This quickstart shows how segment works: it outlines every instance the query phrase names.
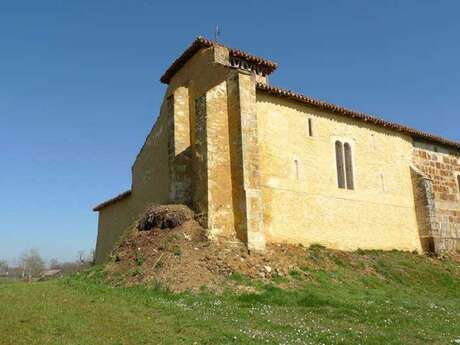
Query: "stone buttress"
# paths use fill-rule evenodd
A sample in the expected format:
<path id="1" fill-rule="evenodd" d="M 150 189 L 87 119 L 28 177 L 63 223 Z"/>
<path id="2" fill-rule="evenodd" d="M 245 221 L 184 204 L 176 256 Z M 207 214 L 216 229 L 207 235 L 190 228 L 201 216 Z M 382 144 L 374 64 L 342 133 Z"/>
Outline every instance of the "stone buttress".
<path id="1" fill-rule="evenodd" d="M 209 231 L 210 237 L 230 240 L 237 239 L 245 242 L 250 251 L 263 251 L 265 247 L 265 239 L 263 227 L 263 209 L 260 185 L 259 158 L 257 135 L 256 92 L 256 81 L 266 80 L 252 70 L 244 69 L 229 58 L 229 52 L 222 46 L 214 46 L 205 49 L 185 65 L 171 80 L 166 96 L 168 116 L 168 148 L 170 179 L 170 202 L 189 204 L 199 215 L 201 222 Z"/>

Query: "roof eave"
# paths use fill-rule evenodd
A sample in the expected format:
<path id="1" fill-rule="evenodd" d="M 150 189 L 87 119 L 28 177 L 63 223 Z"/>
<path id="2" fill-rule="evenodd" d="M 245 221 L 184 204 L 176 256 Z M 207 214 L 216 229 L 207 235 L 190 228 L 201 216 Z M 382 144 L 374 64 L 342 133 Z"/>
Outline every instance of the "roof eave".
<path id="1" fill-rule="evenodd" d="M 95 212 L 98 212 L 107 207 L 117 202 L 126 198 L 131 195 L 132 191 L 130 190 L 128 190 L 114 197 L 99 204 L 93 208 L 94 213 Z"/>
<path id="2" fill-rule="evenodd" d="M 347 109 L 333 104 L 318 100 L 309 97 L 289 90 L 276 87 L 261 83 L 257 83 L 257 89 L 264 91 L 270 94 L 295 100 L 296 101 L 336 113 L 354 118 L 362 121 L 372 123 L 378 126 L 384 127 L 410 135 L 414 139 L 420 139 L 426 141 L 448 146 L 458 150 L 460 149 L 460 142 L 455 141 L 428 133 L 406 126 L 384 120 L 372 115 Z"/>

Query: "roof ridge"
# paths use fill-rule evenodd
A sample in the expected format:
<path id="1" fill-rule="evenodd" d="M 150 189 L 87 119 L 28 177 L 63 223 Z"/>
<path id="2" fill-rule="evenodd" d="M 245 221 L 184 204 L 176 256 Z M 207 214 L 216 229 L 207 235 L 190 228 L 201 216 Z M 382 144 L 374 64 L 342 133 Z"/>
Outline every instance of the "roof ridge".
<path id="1" fill-rule="evenodd" d="M 228 49 L 231 56 L 246 60 L 256 64 L 264 66 L 267 70 L 268 74 L 273 72 L 277 68 L 278 64 L 272 61 L 251 54 L 236 48 L 231 48 L 215 41 L 210 40 L 202 36 L 198 36 L 192 43 L 170 66 L 165 72 L 160 79 L 161 83 L 169 84 L 170 80 L 179 69 L 183 67 L 188 60 L 201 49 L 215 46 L 219 46 Z"/>
<path id="2" fill-rule="evenodd" d="M 458 149 L 460 149 L 460 142 L 452 140 L 416 129 L 411 127 L 382 119 L 376 116 L 365 113 L 352 110 L 323 101 L 315 99 L 305 95 L 286 89 L 257 82 L 256 87 L 260 90 L 265 91 L 272 94 L 288 98 L 336 113 L 357 119 L 404 133 L 409 134 L 411 137 L 425 140 L 445 145 Z"/>

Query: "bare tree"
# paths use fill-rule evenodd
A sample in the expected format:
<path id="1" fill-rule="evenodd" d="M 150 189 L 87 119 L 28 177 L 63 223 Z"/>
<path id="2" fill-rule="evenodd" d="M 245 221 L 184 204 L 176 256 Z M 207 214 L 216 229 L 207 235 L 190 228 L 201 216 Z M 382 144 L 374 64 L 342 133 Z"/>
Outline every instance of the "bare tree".
<path id="1" fill-rule="evenodd" d="M 54 258 L 50 260 L 49 267 L 51 269 L 59 269 L 60 267 L 59 261 L 55 258 Z"/>
<path id="2" fill-rule="evenodd" d="M 78 257 L 77 261 L 82 265 L 85 266 L 92 265 L 94 261 L 95 255 L 95 251 L 93 248 L 87 255 L 86 251 L 82 250 L 78 251 Z"/>
<path id="3" fill-rule="evenodd" d="M 95 261 L 95 249 L 92 249 L 89 254 L 88 257 L 88 263 L 91 263 L 89 264 L 94 265 Z"/>
<path id="4" fill-rule="evenodd" d="M 45 267 L 45 263 L 39 253 L 37 249 L 31 249 L 21 255 L 20 260 L 23 270 L 22 274 L 23 278 L 30 278 L 39 276 L 42 271 L 43 271 Z"/>
<path id="5" fill-rule="evenodd" d="M 78 250 L 78 260 L 81 264 L 85 264 L 86 262 L 85 256 L 85 252 L 84 250 L 80 250 L 79 252 Z"/>

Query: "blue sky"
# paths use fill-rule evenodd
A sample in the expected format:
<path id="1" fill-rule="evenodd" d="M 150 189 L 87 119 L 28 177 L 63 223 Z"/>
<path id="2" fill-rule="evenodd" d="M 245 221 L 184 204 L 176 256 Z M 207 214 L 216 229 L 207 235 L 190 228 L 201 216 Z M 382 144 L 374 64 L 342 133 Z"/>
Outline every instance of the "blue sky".
<path id="1" fill-rule="evenodd" d="M 460 20 L 460 1 L 228 1 L 124 1 L 110 0 L 50 1 L 0 1 L 0 207 L 0 258 L 12 259 L 28 248 L 37 247 L 46 258 L 74 259 L 78 250 L 89 250 L 95 247 L 98 215 L 90 211 L 94 205 L 129 188 L 131 165 L 158 113 L 165 87 L 158 79 L 172 61 L 184 50 L 197 35 L 212 36 L 215 25 L 219 24 L 223 43 L 279 62 L 279 68 L 271 77 L 271 84 L 292 89 L 308 95 L 369 113 L 460 141 L 458 103 L 460 79 Z"/>

